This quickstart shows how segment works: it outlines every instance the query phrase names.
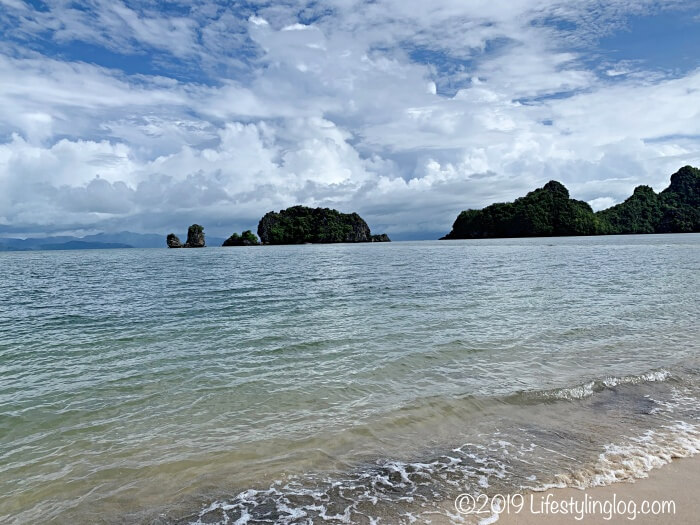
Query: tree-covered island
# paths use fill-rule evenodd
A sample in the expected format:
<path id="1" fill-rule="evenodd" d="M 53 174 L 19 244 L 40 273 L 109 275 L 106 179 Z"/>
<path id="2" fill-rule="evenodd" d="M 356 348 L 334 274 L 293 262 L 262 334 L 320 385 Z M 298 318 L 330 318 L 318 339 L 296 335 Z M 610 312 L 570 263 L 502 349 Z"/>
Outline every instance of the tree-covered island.
<path id="1" fill-rule="evenodd" d="M 595 213 L 587 203 L 570 198 L 568 190 L 559 182 L 551 181 L 545 185 L 510 203 L 496 203 L 479 210 L 472 209 L 461 212 L 454 223 L 452 231 L 442 239 L 454 239 L 617 234 L 700 232 L 700 170 L 686 165 L 672 175 L 670 186 L 658 194 L 648 186 L 638 186 L 627 200 L 615 206 Z"/>
<path id="2" fill-rule="evenodd" d="M 261 245 L 258 238 L 251 230 L 247 230 L 241 233 L 243 234 L 234 233 L 228 238 L 223 242 L 222 246 L 226 247 L 237 246 L 248 246 Z"/>
<path id="3" fill-rule="evenodd" d="M 386 242 L 391 241 L 386 234 L 372 235 L 369 226 L 357 213 L 346 214 L 333 209 L 325 208 L 311 208 L 303 206 L 294 206 L 277 212 L 269 212 L 263 216 L 258 225 L 258 234 L 263 244 L 341 243 L 374 242 Z"/>

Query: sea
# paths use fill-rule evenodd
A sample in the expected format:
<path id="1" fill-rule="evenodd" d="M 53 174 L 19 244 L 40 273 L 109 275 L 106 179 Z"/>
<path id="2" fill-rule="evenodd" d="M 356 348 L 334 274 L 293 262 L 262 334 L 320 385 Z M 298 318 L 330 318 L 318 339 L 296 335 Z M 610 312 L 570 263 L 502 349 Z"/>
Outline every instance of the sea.
<path id="1" fill-rule="evenodd" d="M 582 488 L 644 478 L 651 469 L 700 451 L 700 234 L 651 235 L 178 249 L 0 252 L 0 522 L 4 524 L 331 524 L 489 523 L 498 515 L 462 515 L 453 502 L 462 494 L 493 496 L 568 486 Z"/>

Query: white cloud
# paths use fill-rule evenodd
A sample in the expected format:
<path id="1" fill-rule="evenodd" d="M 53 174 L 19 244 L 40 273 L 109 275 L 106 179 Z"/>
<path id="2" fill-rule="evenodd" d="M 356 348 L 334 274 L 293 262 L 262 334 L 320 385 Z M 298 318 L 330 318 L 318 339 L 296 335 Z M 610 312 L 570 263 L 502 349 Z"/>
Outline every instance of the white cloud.
<path id="1" fill-rule="evenodd" d="M 224 6 L 196 1 L 189 14 L 169 15 L 123 3 L 96 2 L 93 10 L 77 10 L 57 2 L 41 14 L 16 1 L 7 13 L 17 21 L 16 38 L 45 30 L 57 42 L 90 42 L 127 54 L 156 49 L 168 54 L 172 66 L 219 73 L 211 82 L 178 81 L 166 75 L 135 74 L 15 48 L 0 49 L 0 173 L 0 224 L 27 231 L 86 227 L 152 230 L 171 229 L 190 216 L 228 228 L 228 224 L 254 225 L 264 212 L 294 204 L 327 205 L 364 214 L 374 230 L 446 232 L 460 209 L 511 199 L 553 178 L 563 181 L 574 196 L 599 207 L 623 200 L 637 184 L 646 183 L 662 190 L 670 174 L 683 164 L 700 164 L 700 69 L 669 79 L 624 61 L 598 70 L 587 61 L 585 42 L 624 23 L 624 14 L 649 9 L 648 2 L 571 3 L 546 0 L 509 2 L 442 0 L 430 2 L 334 0 L 331 11 L 317 12 L 318 4 L 260 5 L 256 11 L 237 13 Z M 574 33 L 541 22 L 549 17 L 577 23 Z"/>
<path id="2" fill-rule="evenodd" d="M 598 211 L 608 208 L 618 203 L 612 198 L 610 197 L 601 197 L 588 201 L 588 204 L 592 207 L 594 211 Z"/>

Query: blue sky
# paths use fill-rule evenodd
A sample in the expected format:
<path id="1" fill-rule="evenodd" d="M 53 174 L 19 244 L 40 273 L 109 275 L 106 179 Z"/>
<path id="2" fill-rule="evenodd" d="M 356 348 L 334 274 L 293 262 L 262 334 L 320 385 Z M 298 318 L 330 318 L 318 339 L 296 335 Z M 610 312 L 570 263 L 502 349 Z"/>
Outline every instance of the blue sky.
<path id="1" fill-rule="evenodd" d="M 685 164 L 700 165 L 700 3 L 688 1 L 430 0 L 363 0 L 210 2 L 205 0 L 148 2 L 91 0 L 87 2 L 0 0 L 0 235 L 74 234 L 114 231 L 168 232 L 196 221 L 218 236 L 255 226 L 263 213 L 298 203 L 360 212 L 375 231 L 386 231 L 395 238 L 432 238 L 445 233 L 460 210 L 515 198 L 553 178 L 564 183 L 573 195 L 599 209 L 625 199 L 639 183 L 663 190 L 671 173 Z"/>

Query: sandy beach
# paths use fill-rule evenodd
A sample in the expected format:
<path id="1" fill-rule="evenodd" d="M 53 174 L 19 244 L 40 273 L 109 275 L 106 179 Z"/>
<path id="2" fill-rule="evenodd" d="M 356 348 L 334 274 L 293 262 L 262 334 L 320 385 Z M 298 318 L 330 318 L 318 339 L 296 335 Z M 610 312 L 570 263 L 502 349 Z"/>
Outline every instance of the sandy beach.
<path id="1" fill-rule="evenodd" d="M 650 471 L 648 478 L 639 479 L 632 483 L 620 483 L 583 490 L 570 488 L 549 490 L 544 492 L 528 493 L 524 495 L 524 504 L 521 511 L 516 513 L 515 509 L 501 513 L 497 523 L 505 525 L 554 524 L 578 523 L 593 524 L 618 524 L 629 523 L 654 525 L 661 523 L 684 525 L 696 524 L 700 515 L 700 502 L 698 490 L 700 486 L 700 456 L 676 459 L 663 467 Z M 554 502 L 567 504 L 571 508 L 570 501 L 574 501 L 575 509 L 596 507 L 596 512 L 583 512 L 583 520 L 580 513 L 547 512 L 547 501 L 551 510 Z M 643 513 L 642 508 L 648 506 L 649 511 L 656 510 L 657 514 Z M 618 513 L 606 511 L 613 505 L 622 512 Z"/>

